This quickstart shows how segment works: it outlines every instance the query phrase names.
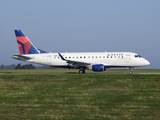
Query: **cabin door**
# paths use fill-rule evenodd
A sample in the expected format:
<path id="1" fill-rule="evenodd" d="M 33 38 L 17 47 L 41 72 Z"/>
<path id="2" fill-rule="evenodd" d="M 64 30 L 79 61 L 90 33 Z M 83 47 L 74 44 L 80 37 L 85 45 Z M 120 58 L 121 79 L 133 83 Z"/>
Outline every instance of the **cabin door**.
<path id="1" fill-rule="evenodd" d="M 48 55 L 47 58 L 48 65 L 50 65 L 51 61 L 51 55 Z"/>
<path id="2" fill-rule="evenodd" d="M 126 55 L 126 59 L 127 63 L 129 63 L 131 59 L 130 55 Z"/>

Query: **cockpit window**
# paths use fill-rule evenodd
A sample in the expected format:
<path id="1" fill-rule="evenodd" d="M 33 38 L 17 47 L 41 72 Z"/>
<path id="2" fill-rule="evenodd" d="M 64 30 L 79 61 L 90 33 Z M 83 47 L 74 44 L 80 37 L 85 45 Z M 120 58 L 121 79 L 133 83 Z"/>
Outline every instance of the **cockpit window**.
<path id="1" fill-rule="evenodd" d="M 143 56 L 138 55 L 135 55 L 135 58 L 141 58 Z"/>
<path id="2" fill-rule="evenodd" d="M 143 56 L 137 55 L 141 58 Z"/>
<path id="3" fill-rule="evenodd" d="M 138 58 L 138 55 L 135 55 L 135 58 Z"/>

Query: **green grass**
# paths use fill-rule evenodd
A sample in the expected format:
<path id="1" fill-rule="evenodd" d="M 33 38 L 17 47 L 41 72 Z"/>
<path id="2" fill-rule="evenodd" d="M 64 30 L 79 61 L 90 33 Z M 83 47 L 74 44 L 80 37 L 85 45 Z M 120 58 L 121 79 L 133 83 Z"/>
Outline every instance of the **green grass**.
<path id="1" fill-rule="evenodd" d="M 160 116 L 160 75 L 129 75 L 115 74 L 111 75 L 101 74 L 87 74 L 83 75 L 75 74 L 59 74 L 55 75 L 51 74 L 23 74 L 25 75 L 9 74 L 5 75 L 1 74 L 0 77 L 0 118 L 7 119 L 59 119 L 69 119 L 67 120 L 76 119 L 88 119 L 121 120 L 135 119 L 138 120 L 159 120 Z"/>
<path id="2" fill-rule="evenodd" d="M 27 73 L 32 74 L 51 74 L 55 73 L 53 74 L 60 73 L 78 73 L 78 69 L 69 69 L 71 70 L 67 69 L 14 69 L 16 70 L 8 69 L 0 69 L 0 73 L 13 74 L 29 74 Z M 127 69 L 106 69 L 106 71 L 98 73 L 99 74 L 103 73 L 108 74 L 120 74 L 118 73 L 122 74 L 120 73 L 125 74 L 127 74 L 129 70 Z M 138 73 L 160 73 L 160 69 L 133 69 L 133 73 L 137 74 Z M 91 70 L 86 70 L 86 75 L 87 73 L 91 74 L 89 73 L 94 73 L 94 74 L 98 72 L 94 72 Z"/>

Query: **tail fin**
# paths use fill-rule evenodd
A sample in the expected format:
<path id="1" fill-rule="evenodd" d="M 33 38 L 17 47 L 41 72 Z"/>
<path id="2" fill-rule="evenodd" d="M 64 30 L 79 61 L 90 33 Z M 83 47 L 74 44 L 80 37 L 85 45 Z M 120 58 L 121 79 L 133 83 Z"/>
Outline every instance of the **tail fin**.
<path id="1" fill-rule="evenodd" d="M 25 36 L 21 30 L 15 30 L 16 39 L 17 41 L 20 54 L 37 54 L 41 53 L 39 49 L 35 47 L 35 45 L 31 42 L 27 36 Z"/>

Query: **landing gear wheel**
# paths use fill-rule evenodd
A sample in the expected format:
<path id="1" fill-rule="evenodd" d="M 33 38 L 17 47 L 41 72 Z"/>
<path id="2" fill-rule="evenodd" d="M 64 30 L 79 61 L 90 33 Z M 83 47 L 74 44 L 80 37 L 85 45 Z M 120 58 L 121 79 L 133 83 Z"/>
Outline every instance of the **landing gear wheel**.
<path id="1" fill-rule="evenodd" d="M 132 74 L 133 73 L 132 68 L 133 67 L 129 67 L 129 74 Z"/>
<path id="2" fill-rule="evenodd" d="M 79 74 L 84 74 L 85 73 L 85 69 L 80 69 L 79 72 Z"/>

